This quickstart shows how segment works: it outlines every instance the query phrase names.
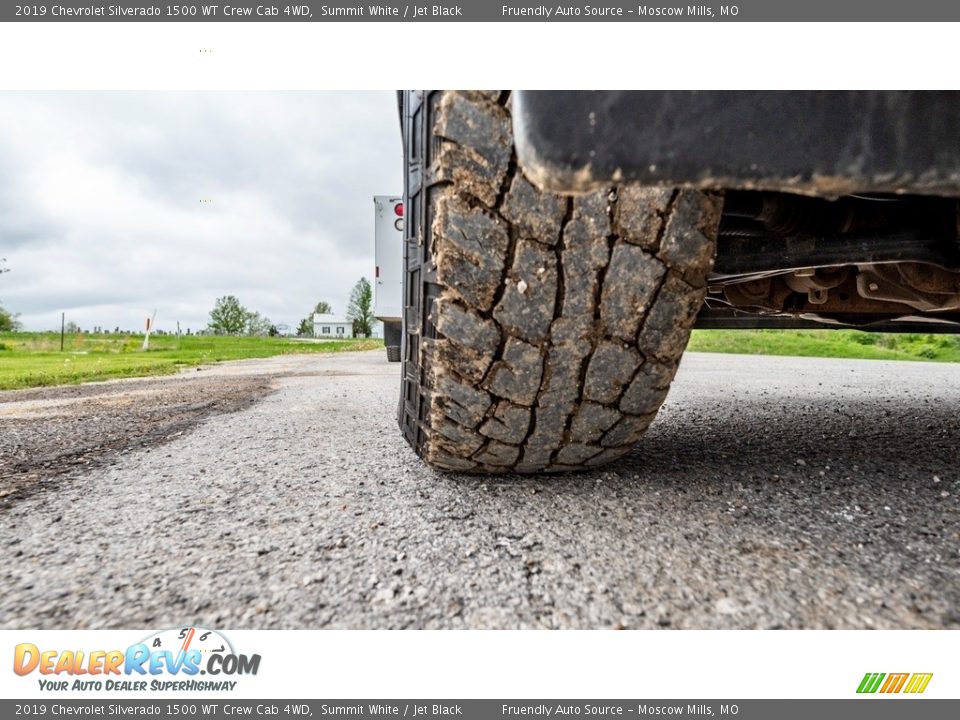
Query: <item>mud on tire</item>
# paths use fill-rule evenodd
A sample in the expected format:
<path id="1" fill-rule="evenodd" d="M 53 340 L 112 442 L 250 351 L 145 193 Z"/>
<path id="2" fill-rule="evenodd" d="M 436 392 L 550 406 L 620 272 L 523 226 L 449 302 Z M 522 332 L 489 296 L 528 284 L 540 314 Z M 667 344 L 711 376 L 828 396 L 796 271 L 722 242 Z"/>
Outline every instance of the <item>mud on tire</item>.
<path id="1" fill-rule="evenodd" d="M 665 397 L 704 296 L 706 279 L 712 265 L 722 198 L 693 190 L 623 187 L 571 198 L 540 192 L 517 166 L 513 148 L 509 96 L 498 92 L 412 92 L 404 94 L 404 133 L 407 158 L 403 370 L 399 423 L 412 448 L 432 466 L 442 469 L 484 473 L 564 471 L 604 464 L 628 452 L 648 427 Z"/>

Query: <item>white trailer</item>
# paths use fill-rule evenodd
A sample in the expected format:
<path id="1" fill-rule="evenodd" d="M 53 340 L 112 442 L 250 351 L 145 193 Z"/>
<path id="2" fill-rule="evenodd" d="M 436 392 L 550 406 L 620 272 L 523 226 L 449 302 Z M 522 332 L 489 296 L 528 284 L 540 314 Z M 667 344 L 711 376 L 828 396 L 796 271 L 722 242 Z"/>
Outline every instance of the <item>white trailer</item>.
<path id="1" fill-rule="evenodd" d="M 374 197 L 375 213 L 375 259 L 374 316 L 383 322 L 385 341 L 388 359 L 393 362 L 400 362 L 402 307 L 403 247 L 404 211 L 402 198 L 397 196 L 379 195 Z"/>

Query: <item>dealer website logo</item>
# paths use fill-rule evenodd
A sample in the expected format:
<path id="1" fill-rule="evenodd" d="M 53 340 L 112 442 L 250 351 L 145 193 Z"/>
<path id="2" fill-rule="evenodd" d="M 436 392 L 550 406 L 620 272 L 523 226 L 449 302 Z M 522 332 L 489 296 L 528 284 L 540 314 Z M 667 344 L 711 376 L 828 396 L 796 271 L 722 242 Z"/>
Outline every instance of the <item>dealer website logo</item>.
<path id="1" fill-rule="evenodd" d="M 202 691 L 232 690 L 237 686 L 236 676 L 257 675 L 262 656 L 237 653 L 228 639 L 216 630 L 199 627 L 182 627 L 157 632 L 123 650 L 108 650 L 42 649 L 33 643 L 20 643 L 15 646 L 13 669 L 18 676 L 40 675 L 37 679 L 41 690 L 58 691 L 100 690 L 136 692 L 151 690 Z"/>
<path id="2" fill-rule="evenodd" d="M 871 694 L 875 693 L 890 694 L 900 693 L 915 694 L 923 693 L 933 677 L 933 673 L 868 673 L 864 675 L 857 689 L 857 694 Z"/>

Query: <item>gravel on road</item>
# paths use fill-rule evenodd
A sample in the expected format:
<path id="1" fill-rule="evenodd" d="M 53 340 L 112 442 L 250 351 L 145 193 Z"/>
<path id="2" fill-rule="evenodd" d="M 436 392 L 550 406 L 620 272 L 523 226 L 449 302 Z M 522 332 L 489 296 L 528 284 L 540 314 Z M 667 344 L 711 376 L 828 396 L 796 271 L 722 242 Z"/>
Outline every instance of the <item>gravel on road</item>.
<path id="1" fill-rule="evenodd" d="M 638 448 L 614 465 L 577 475 L 496 478 L 437 473 L 423 466 L 402 441 L 395 418 L 400 369 L 381 352 L 291 357 L 217 365 L 206 378 L 124 381 L 105 395 L 86 387 L 38 391 L 35 397 L 0 392 L 0 466 L 33 473 L 28 491 L 14 492 L 0 509 L 0 628 L 167 627 L 186 622 L 228 628 L 960 628 L 960 379 L 955 365 L 687 354 L 662 413 Z M 41 449 L 53 441 L 67 452 L 90 437 L 94 435 L 132 437 L 123 452 L 100 452 L 61 475 Z M 220 406 L 199 411 L 182 429 L 144 434 L 151 422 L 134 408 L 201 406 L 221 384 L 236 391 Z M 78 413 L 57 440 L 53 414 Z"/>
<path id="2" fill-rule="evenodd" d="M 243 409 L 272 390 L 267 377 L 245 377 L 239 380 L 208 373 L 202 377 L 180 376 L 174 381 L 169 377 L 148 380 L 99 382 L 82 385 L 0 392 L 0 508 L 38 489 L 40 485 L 85 466 L 97 464 L 118 456 L 177 437 L 210 415 Z"/>

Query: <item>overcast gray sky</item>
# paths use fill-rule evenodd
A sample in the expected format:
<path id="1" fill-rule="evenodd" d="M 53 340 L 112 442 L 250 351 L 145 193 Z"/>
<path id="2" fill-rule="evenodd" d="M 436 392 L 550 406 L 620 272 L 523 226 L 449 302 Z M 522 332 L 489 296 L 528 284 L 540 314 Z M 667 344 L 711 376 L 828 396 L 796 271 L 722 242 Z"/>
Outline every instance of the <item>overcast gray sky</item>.
<path id="1" fill-rule="evenodd" d="M 84 329 L 93 327 L 141 329 L 146 316 L 157 309 L 157 328 L 174 330 L 176 321 L 195 330 L 204 327 L 216 297 L 234 293 L 246 307 L 293 327 L 318 300 L 327 300 L 342 314 L 351 288 L 362 275 L 373 281 L 373 195 L 402 193 L 402 152 L 394 93 L 386 92 L 226 93 L 63 93 L 0 93 L 0 252 L 11 272 L 0 275 L 0 304 L 19 314 L 26 329 L 58 328 L 61 311 Z"/>

